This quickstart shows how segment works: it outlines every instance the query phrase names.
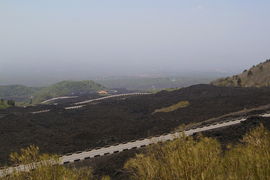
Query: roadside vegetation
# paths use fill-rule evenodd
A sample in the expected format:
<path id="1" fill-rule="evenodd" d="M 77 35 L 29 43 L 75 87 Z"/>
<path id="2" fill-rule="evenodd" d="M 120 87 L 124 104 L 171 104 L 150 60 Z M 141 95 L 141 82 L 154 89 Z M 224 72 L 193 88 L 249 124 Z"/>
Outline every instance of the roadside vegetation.
<path id="1" fill-rule="evenodd" d="M 4 109 L 15 106 L 15 102 L 11 100 L 6 100 L 0 99 L 0 109 Z"/>
<path id="2" fill-rule="evenodd" d="M 164 113 L 169 112 L 176 111 L 176 110 L 187 107 L 190 105 L 189 101 L 181 101 L 177 103 L 170 106 L 158 109 L 155 110 L 152 114 L 163 112 L 166 112 Z"/>
<path id="3" fill-rule="evenodd" d="M 270 132 L 261 125 L 248 133 L 243 138 L 241 144 L 228 146 L 225 152 L 221 149 L 220 143 L 216 139 L 199 136 L 197 137 L 187 137 L 183 136 L 175 140 L 164 145 L 154 145 L 147 150 L 146 154 L 139 154 L 134 158 L 129 160 L 125 165 L 125 167 L 130 174 L 132 179 L 137 180 L 178 180 L 180 179 L 191 180 L 195 179 L 200 180 L 214 179 L 219 180 L 227 180 L 266 179 L 270 179 Z"/>
<path id="4" fill-rule="evenodd" d="M 35 146 L 30 146 L 24 149 L 21 149 L 21 152 L 17 153 L 11 153 L 10 158 L 11 162 L 18 165 L 20 164 L 27 165 L 30 167 L 37 167 L 31 171 L 25 172 L 15 171 L 7 176 L 0 177 L 0 180 L 94 180 L 98 179 L 94 177 L 91 168 L 83 168 L 77 169 L 73 168 L 69 168 L 62 165 L 54 164 L 51 162 L 58 162 L 58 157 L 54 155 L 42 154 L 39 153 L 39 148 Z M 101 180 L 109 180 L 110 178 L 106 176 L 101 178 Z M 35 166 L 36 165 L 33 164 L 37 162 L 41 163 Z"/>

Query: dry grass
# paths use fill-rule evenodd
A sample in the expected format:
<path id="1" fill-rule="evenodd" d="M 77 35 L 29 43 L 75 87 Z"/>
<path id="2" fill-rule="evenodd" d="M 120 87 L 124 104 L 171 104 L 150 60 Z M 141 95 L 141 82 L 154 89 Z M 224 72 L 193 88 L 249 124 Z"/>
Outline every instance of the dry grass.
<path id="1" fill-rule="evenodd" d="M 181 101 L 177 103 L 170 106 L 159 109 L 157 109 L 151 114 L 153 114 L 161 112 L 170 112 L 183 108 L 187 107 L 191 104 L 187 101 Z"/>
<path id="2" fill-rule="evenodd" d="M 42 154 L 39 153 L 39 148 L 35 146 L 31 146 L 27 148 L 23 149 L 22 148 L 20 153 L 13 153 L 10 155 L 10 159 L 13 163 L 18 164 L 25 164 L 36 167 L 32 171 L 26 172 L 15 171 L 11 174 L 0 178 L 0 180 L 93 180 L 97 179 L 93 176 L 91 168 L 77 169 L 68 168 L 62 165 L 54 165 L 50 162 L 58 161 L 58 157 L 54 155 Z M 103 177 L 102 180 L 109 180 L 109 177 Z M 36 162 L 40 163 L 37 165 L 33 165 L 37 163 Z"/>
<path id="3" fill-rule="evenodd" d="M 243 139 L 243 144 L 232 147 L 224 153 L 221 150 L 219 142 L 211 138 L 201 137 L 197 140 L 195 140 L 191 137 L 181 137 L 174 141 L 163 145 L 156 145 L 151 148 L 148 148 L 148 152 L 145 154 L 140 154 L 126 163 L 125 167 L 131 174 L 131 178 L 137 180 L 206 180 L 210 179 L 221 180 L 253 180 L 270 179 L 270 133 L 262 125 L 246 135 Z"/>
<path id="4" fill-rule="evenodd" d="M 211 84 L 219 86 L 229 86 L 248 87 L 263 87 L 268 86 L 270 85 L 269 81 L 270 81 L 269 73 L 270 67 L 270 60 L 267 60 L 263 63 L 261 63 L 255 66 L 254 66 L 248 70 L 246 70 L 242 73 L 241 74 L 232 76 L 233 77 L 222 78 L 212 82 Z"/>

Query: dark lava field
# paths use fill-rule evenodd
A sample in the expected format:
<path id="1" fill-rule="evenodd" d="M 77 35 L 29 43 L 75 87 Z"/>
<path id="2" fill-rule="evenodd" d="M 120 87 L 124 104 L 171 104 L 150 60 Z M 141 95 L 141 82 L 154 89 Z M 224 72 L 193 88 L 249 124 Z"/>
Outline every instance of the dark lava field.
<path id="1" fill-rule="evenodd" d="M 0 159 L 1 165 L 8 163 L 8 154 L 22 148 L 33 144 L 39 146 L 42 152 L 59 154 L 63 154 L 118 143 L 169 132 L 184 124 L 201 122 L 211 118 L 216 117 L 230 113 L 263 105 L 270 104 L 270 88 L 245 88 L 217 87 L 209 85 L 197 85 L 171 92 L 163 91 L 156 94 L 110 99 L 97 103 L 89 104 L 81 109 L 73 110 L 64 110 L 65 103 L 55 106 L 40 106 L 28 108 L 16 108 L 0 111 Z M 237 130 L 243 126 L 230 127 L 226 130 L 212 131 L 204 134 L 215 137 L 225 143 L 230 142 L 229 137 L 235 134 L 232 132 Z M 151 114 L 157 109 L 175 104 L 180 101 L 190 101 L 190 106 L 172 112 Z M 46 109 L 47 107 L 53 110 L 47 113 L 35 114 L 29 113 L 33 111 Z M 251 127 L 253 121 L 248 121 L 246 126 Z M 231 139 L 235 139 L 242 134 L 240 133 Z M 249 128 L 244 128 L 242 132 Z M 112 167 L 111 171 L 115 170 Z"/>

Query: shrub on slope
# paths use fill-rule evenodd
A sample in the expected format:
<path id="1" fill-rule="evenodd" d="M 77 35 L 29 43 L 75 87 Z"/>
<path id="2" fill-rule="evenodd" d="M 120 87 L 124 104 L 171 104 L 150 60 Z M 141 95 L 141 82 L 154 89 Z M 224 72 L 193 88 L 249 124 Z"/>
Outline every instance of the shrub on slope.
<path id="1" fill-rule="evenodd" d="M 270 60 L 267 60 L 263 63 L 261 63 L 255 66 L 254 66 L 248 70 L 244 70 L 241 74 L 235 75 L 231 77 L 223 78 L 211 82 L 211 84 L 219 86 L 227 86 L 246 87 L 262 87 L 269 86 L 270 84 Z"/>
<path id="2" fill-rule="evenodd" d="M 229 147 L 225 154 L 222 152 L 220 144 L 215 139 L 203 137 L 195 140 L 193 137 L 181 137 L 178 139 L 165 145 L 156 145 L 151 148 L 149 148 L 147 154 L 140 154 L 126 163 L 125 166 L 132 175 L 132 179 L 141 180 L 177 180 L 181 179 L 190 180 L 194 179 L 201 180 L 208 179 L 227 180 L 266 179 L 270 179 L 270 132 L 262 126 L 260 126 L 246 135 L 243 139 L 243 143 L 233 147 Z"/>

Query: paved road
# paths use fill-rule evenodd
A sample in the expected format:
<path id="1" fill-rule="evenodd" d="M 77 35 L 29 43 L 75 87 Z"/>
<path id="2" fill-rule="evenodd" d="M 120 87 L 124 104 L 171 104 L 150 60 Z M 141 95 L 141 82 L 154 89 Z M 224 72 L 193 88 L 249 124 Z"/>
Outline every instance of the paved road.
<path id="1" fill-rule="evenodd" d="M 76 98 L 79 96 L 61 96 L 63 97 L 58 97 L 49 99 L 42 102 L 40 103 L 43 104 L 53 101 L 61 99 L 67 99 Z"/>
<path id="2" fill-rule="evenodd" d="M 109 154 L 118 153 L 122 151 L 126 151 L 130 149 L 134 149 L 147 146 L 154 143 L 163 142 L 175 139 L 179 137 L 183 132 L 175 132 L 156 137 L 152 137 L 144 139 L 133 141 L 131 141 L 127 143 L 120 144 L 113 146 L 105 147 L 82 152 L 79 152 L 68 155 L 63 155 L 65 156 L 60 157 L 60 164 L 64 164 L 73 163 L 79 161 L 81 161 L 100 156 L 104 156 Z M 200 128 L 192 129 L 184 131 L 185 135 L 189 136 L 194 134 L 195 133 L 211 130 L 230 126 L 241 123 L 242 122 L 246 120 L 247 120 L 247 118 L 243 118 L 241 119 L 236 119 L 224 122 L 208 125 L 205 126 Z M 15 167 L 11 167 L 0 171 L 0 176 L 3 176 L 5 174 L 9 174 L 13 172 L 14 170 L 19 171 L 28 171 L 39 165 L 39 163 L 35 163 L 37 164 L 26 165 L 22 165 Z M 259 116 L 266 117 L 270 117 L 270 114 L 263 114 Z M 56 162 L 50 162 L 54 164 Z"/>
<path id="3" fill-rule="evenodd" d="M 99 149 L 96 149 L 79 153 L 75 153 L 70 155 L 63 156 L 59 159 L 61 159 L 61 164 L 71 163 L 82 160 L 92 158 L 97 156 L 101 156 L 109 154 L 117 153 L 123 151 L 131 149 L 143 147 L 153 143 L 162 142 L 175 139 L 175 138 L 179 137 L 182 132 L 177 132 L 169 134 L 168 134 L 157 137 L 153 137 L 126 143 L 125 144 L 121 144 L 114 146 L 107 147 Z M 200 128 L 184 131 L 184 133 L 188 136 L 192 135 L 192 134 L 205 131 L 219 128 L 234 125 L 246 120 L 247 119 L 240 119 L 236 120 L 231 121 L 218 124 L 211 125 Z"/>
<path id="4" fill-rule="evenodd" d="M 125 93 L 127 94 L 122 94 L 107 96 L 95 99 L 88 100 L 76 103 L 74 104 L 76 105 L 80 105 L 89 103 L 97 101 L 99 101 L 112 98 L 119 97 L 129 96 L 140 95 L 144 95 L 153 94 L 151 93 Z"/>
<path id="5" fill-rule="evenodd" d="M 79 109 L 85 106 L 86 105 L 82 105 L 84 104 L 93 103 L 91 102 L 96 102 L 112 98 L 119 97 L 131 96 L 140 95 L 147 95 L 152 93 L 128 93 L 126 94 L 121 94 L 108 96 L 94 99 L 84 101 L 80 102 L 74 103 L 74 106 L 67 107 L 63 108 L 66 110 L 70 110 Z M 59 97 L 50 99 L 43 102 L 41 103 L 47 103 L 45 102 L 53 101 L 59 99 L 75 98 L 78 96 L 68 96 L 66 97 Z M 30 113 L 34 114 L 37 114 L 49 112 L 52 110 L 48 109 L 45 109 L 47 110 L 43 110 L 32 112 Z"/>
<path id="6" fill-rule="evenodd" d="M 33 114 L 37 114 L 44 113 L 52 111 L 48 109 L 39 111 L 31 112 Z"/>

